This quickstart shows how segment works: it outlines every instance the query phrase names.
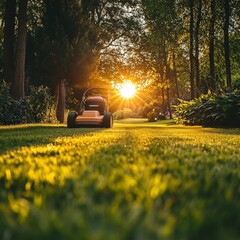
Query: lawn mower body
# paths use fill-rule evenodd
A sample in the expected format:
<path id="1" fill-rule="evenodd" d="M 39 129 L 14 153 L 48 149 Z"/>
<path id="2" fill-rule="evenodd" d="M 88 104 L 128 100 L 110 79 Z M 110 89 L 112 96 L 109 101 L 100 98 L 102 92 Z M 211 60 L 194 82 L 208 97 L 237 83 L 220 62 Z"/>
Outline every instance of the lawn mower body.
<path id="1" fill-rule="evenodd" d="M 102 88 L 92 88 L 87 90 L 86 90 L 83 95 L 81 103 L 79 112 L 69 112 L 68 116 L 67 125 L 69 128 L 80 127 L 100 127 L 111 128 L 113 124 L 113 118 L 112 114 L 108 111 L 109 99 L 108 95 L 107 97 L 107 101 L 100 95 L 87 96 L 88 93 L 89 95 L 92 91 L 101 90 L 106 90 Z"/>

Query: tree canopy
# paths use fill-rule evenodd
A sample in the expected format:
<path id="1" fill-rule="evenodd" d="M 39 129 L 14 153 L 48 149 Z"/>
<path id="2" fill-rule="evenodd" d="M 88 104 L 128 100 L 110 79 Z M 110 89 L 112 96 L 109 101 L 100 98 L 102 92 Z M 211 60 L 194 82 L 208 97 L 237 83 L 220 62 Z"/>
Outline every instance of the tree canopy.
<path id="1" fill-rule="evenodd" d="M 72 0 L 68 1 L 54 0 L 29 1 L 25 0 L 5 0 L 0 3 L 0 79 L 13 84 L 13 95 L 17 98 L 21 98 L 28 94 L 31 85 L 45 85 L 50 87 L 53 93 L 58 84 L 65 79 L 71 87 L 82 88 L 90 86 L 111 85 L 112 81 L 119 82 L 128 79 L 142 85 L 150 87 L 164 110 L 178 98 L 190 99 L 207 92 L 230 91 L 240 87 L 240 76 L 239 72 L 240 64 L 240 2 L 236 0 L 168 0 Z"/>

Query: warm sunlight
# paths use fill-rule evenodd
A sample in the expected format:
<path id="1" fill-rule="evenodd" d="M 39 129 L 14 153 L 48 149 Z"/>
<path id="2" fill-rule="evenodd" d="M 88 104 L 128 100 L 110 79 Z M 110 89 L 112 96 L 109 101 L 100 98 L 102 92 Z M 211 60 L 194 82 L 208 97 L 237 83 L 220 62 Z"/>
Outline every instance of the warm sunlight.
<path id="1" fill-rule="evenodd" d="M 125 81 L 121 84 L 120 89 L 120 93 L 122 97 L 126 98 L 130 98 L 134 96 L 136 92 L 136 87 L 132 82 L 128 81 Z"/>

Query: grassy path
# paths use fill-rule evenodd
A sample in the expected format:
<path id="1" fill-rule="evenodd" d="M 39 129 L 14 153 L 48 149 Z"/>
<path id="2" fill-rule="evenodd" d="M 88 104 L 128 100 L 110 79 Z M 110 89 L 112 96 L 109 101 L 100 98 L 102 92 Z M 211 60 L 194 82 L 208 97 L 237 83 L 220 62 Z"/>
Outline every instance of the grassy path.
<path id="1" fill-rule="evenodd" d="M 197 127 L 176 126 L 168 122 L 152 123 L 146 123 L 141 120 L 128 120 L 116 123 L 113 129 L 68 129 L 64 126 L 55 125 L 27 125 L 11 127 L 0 127 L 0 239 L 74 239 L 109 240 L 127 239 L 131 240 L 170 239 L 239 239 L 240 233 L 240 129 L 216 129 Z"/>

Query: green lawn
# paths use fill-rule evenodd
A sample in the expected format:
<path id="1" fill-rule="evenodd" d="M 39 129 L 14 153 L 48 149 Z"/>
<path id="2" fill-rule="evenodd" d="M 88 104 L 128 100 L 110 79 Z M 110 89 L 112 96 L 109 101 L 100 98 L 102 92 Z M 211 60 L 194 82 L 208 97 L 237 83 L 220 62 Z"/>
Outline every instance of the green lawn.
<path id="1" fill-rule="evenodd" d="M 228 240 L 240 238 L 240 129 L 220 129 L 179 126 L 170 121 L 148 123 L 144 120 L 129 119 L 116 122 L 113 129 L 68 129 L 63 125 L 21 125 L 10 127 L 0 127 L 0 239 L 6 240 L 67 239 L 112 240 L 125 239 L 129 240 L 180 239 L 207 239 Z"/>

